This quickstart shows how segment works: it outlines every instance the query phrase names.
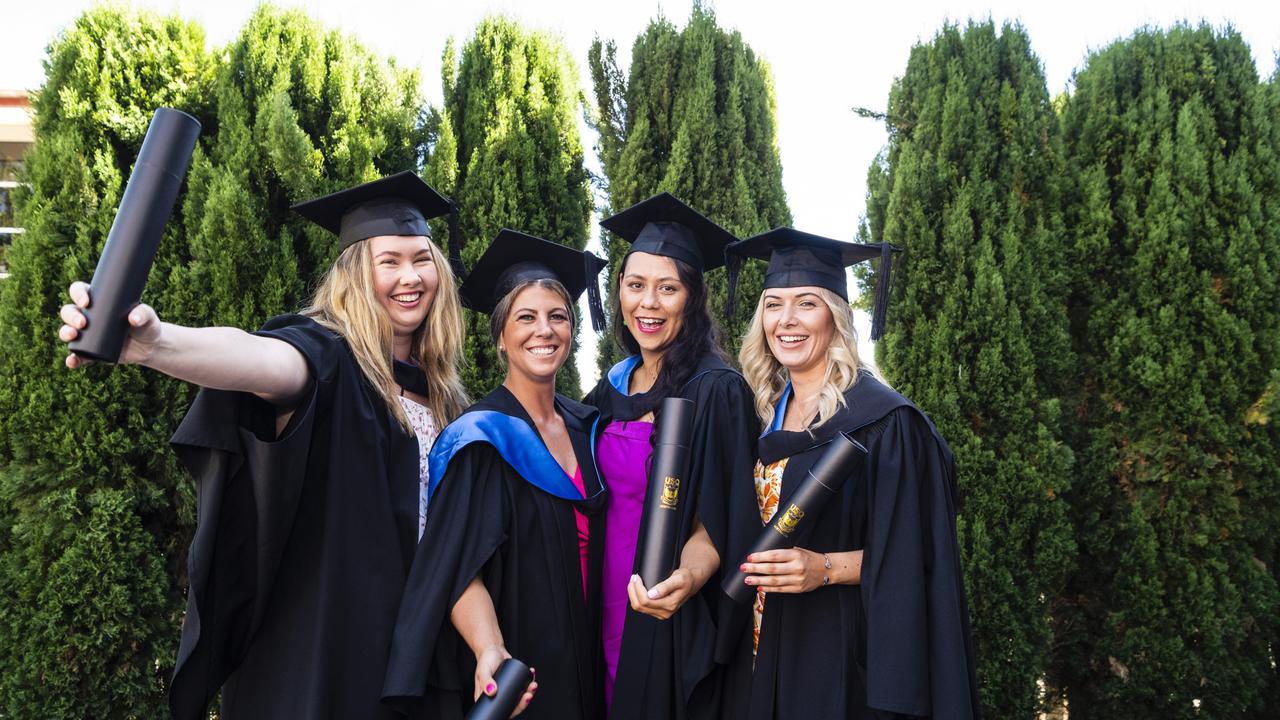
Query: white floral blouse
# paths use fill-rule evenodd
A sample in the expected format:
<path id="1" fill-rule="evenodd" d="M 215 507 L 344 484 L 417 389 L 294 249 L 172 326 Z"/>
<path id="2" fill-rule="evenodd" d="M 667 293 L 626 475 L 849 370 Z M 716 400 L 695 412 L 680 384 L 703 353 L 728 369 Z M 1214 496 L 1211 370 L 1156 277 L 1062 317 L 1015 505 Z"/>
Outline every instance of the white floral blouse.
<path id="1" fill-rule="evenodd" d="M 433 413 L 430 409 L 404 396 L 399 396 L 400 401 L 418 440 L 419 450 L 419 510 L 418 535 L 419 541 L 424 531 L 428 500 L 429 467 L 428 462 L 429 452 L 439 432 Z"/>

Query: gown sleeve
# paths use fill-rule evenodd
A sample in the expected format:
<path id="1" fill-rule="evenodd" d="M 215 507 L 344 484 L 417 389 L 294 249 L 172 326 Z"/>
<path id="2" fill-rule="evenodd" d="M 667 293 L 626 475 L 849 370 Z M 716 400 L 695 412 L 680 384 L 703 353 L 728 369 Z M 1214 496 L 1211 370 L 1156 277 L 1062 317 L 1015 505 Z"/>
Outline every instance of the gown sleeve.
<path id="1" fill-rule="evenodd" d="M 247 393 L 202 389 L 171 440 L 175 453 L 197 482 L 197 528 L 190 547 L 188 563 L 189 586 L 187 607 L 170 695 L 171 711 L 176 719 L 203 718 L 209 702 L 241 660 L 263 616 L 307 474 L 308 462 L 318 414 L 323 414 L 344 350 L 341 339 L 308 319 L 297 316 L 284 316 L 270 320 L 259 334 L 282 339 L 297 348 L 307 361 L 313 381 L 283 431 L 276 436 L 276 408 Z"/>
<path id="2" fill-rule="evenodd" d="M 424 532 L 407 581 L 395 627 L 383 691 L 383 702 L 404 713 L 418 716 L 425 706 L 434 709 L 432 716 L 447 717 L 461 716 L 463 696 L 470 701 L 471 677 L 463 674 L 466 647 L 451 626 L 451 609 L 472 579 L 482 574 L 491 596 L 501 591 L 492 585 L 504 574 L 492 564 L 498 562 L 497 550 L 506 540 L 510 509 L 502 478 L 511 471 L 493 447 L 483 443 L 466 444 L 450 461 L 431 501 Z"/>
<path id="3" fill-rule="evenodd" d="M 904 407 L 891 413 L 882 434 L 874 442 L 868 460 L 868 521 L 861 587 L 866 616 L 867 705 L 878 710 L 950 720 L 980 717 L 974 661 L 955 530 L 956 505 L 953 455 L 922 414 Z"/>

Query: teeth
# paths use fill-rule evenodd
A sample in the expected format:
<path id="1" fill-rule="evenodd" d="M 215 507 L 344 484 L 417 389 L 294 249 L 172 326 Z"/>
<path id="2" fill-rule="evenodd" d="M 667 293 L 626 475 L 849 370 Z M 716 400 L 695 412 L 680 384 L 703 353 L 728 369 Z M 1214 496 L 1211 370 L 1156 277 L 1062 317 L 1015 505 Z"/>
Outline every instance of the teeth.
<path id="1" fill-rule="evenodd" d="M 807 339 L 807 336 L 779 336 L 779 339 L 784 342 L 799 342 Z"/>
<path id="2" fill-rule="evenodd" d="M 407 294 L 395 295 L 392 296 L 393 300 L 400 302 L 413 302 L 419 299 L 423 293 L 420 292 Z"/>
<path id="3" fill-rule="evenodd" d="M 651 328 L 660 326 L 664 321 L 660 320 L 644 319 L 639 319 L 638 317 L 637 321 L 640 325 Z"/>
<path id="4" fill-rule="evenodd" d="M 556 347 L 539 347 L 537 348 L 529 348 L 528 351 L 533 354 L 543 356 L 548 356 L 552 354 L 556 351 Z"/>

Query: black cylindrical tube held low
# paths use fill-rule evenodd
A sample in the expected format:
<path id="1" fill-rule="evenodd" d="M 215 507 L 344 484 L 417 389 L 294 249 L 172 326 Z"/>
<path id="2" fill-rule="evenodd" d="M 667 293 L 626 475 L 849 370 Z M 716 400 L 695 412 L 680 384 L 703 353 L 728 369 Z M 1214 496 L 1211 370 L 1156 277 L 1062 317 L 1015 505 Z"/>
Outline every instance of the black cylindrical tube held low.
<path id="1" fill-rule="evenodd" d="M 679 541 L 680 504 L 684 501 L 695 403 L 690 400 L 672 397 L 663 400 L 657 420 L 656 439 L 648 473 L 638 572 L 646 587 L 650 588 L 669 577 L 676 567 Z"/>
<path id="2" fill-rule="evenodd" d="M 785 503 L 785 510 L 781 503 L 771 520 L 748 552 L 747 556 L 770 550 L 793 547 L 799 530 L 806 524 L 806 517 L 816 514 L 821 507 L 835 496 L 864 459 L 867 452 L 863 446 L 845 433 L 840 433 L 832 441 Z M 755 588 L 745 584 L 746 574 L 740 568 L 743 558 L 733 573 L 727 576 L 722 585 L 724 592 L 736 602 L 743 603 L 755 595 Z"/>
<path id="3" fill-rule="evenodd" d="M 494 676 L 494 682 L 497 688 L 496 693 L 492 697 L 482 694 L 466 717 L 466 720 L 506 720 L 514 712 L 533 677 L 532 672 L 526 664 L 514 658 L 507 658 L 499 667 Z"/>
<path id="4" fill-rule="evenodd" d="M 83 310 L 87 325 L 69 345 L 75 354 L 95 360 L 117 362 L 128 329 L 127 315 L 139 301 L 164 228 L 175 203 L 201 128 L 196 118 L 177 110 L 162 107 L 154 113 L 90 284 L 91 306 Z"/>

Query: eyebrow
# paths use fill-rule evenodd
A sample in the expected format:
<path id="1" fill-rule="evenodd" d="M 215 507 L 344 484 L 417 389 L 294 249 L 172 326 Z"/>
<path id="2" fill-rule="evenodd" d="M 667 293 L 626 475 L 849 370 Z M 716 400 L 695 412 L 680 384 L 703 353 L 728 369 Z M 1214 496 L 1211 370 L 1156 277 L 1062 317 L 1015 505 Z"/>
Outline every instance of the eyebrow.
<path id="1" fill-rule="evenodd" d="M 657 278 L 656 282 L 680 282 L 678 277 L 668 276 L 665 276 Z M 630 279 L 632 278 L 642 280 L 650 279 L 646 276 L 634 273 L 629 273 L 622 279 Z"/>
<path id="2" fill-rule="evenodd" d="M 807 297 L 818 297 L 817 293 L 809 292 L 804 292 L 793 296 L 792 297 L 796 299 Z M 781 296 L 774 294 L 766 294 L 763 299 L 769 299 L 782 300 Z"/>
<path id="3" fill-rule="evenodd" d="M 374 258 L 380 258 L 385 256 L 400 257 L 404 254 L 396 250 L 382 250 Z M 427 256 L 432 256 L 433 254 L 429 248 L 422 248 L 411 253 L 414 257 Z"/>

